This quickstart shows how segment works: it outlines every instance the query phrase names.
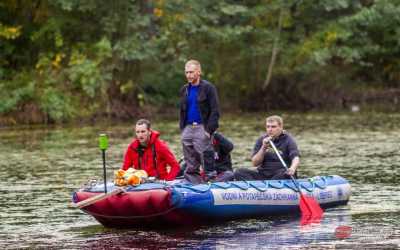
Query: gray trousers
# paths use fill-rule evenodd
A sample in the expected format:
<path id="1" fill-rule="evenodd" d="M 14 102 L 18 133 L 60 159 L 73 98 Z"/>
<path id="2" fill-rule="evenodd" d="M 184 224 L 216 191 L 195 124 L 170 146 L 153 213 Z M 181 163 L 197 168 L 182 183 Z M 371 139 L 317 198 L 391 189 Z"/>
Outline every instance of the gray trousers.
<path id="1" fill-rule="evenodd" d="M 184 159 L 187 166 L 184 175 L 185 179 L 190 182 L 196 184 L 202 183 L 203 181 L 200 175 L 200 166 L 203 166 L 206 174 L 210 170 L 214 168 L 214 153 L 210 138 L 206 136 L 206 132 L 203 125 L 187 125 L 182 132 L 181 138 L 182 142 Z"/>

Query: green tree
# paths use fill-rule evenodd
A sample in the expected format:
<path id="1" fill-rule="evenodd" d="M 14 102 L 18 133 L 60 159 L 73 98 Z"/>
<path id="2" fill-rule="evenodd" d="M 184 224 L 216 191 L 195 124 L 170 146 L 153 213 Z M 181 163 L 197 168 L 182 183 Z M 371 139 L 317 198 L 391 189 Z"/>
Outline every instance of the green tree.
<path id="1" fill-rule="evenodd" d="M 215 83 L 219 91 L 222 105 L 234 109 L 238 108 L 250 110 L 280 108 L 307 109 L 341 105 L 341 100 L 361 88 L 380 89 L 399 88 L 399 2 L 395 0 L 337 0 L 296 1 L 280 0 L 221 1 L 203 0 L 117 0 L 113 1 L 97 0 L 5 0 L 0 2 L 0 90 L 5 93 L 0 104 L 0 115 L 25 122 L 61 122 L 79 118 L 102 116 L 128 118 L 140 113 L 161 110 L 176 106 L 179 89 L 185 81 L 183 69 L 186 60 L 193 58 L 201 61 L 205 78 Z"/>

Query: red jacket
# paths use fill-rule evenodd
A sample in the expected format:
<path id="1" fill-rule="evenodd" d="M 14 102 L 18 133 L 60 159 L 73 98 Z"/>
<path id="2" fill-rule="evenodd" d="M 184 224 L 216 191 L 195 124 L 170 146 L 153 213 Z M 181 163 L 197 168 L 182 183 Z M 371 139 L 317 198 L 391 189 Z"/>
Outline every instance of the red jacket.
<path id="1" fill-rule="evenodd" d="M 175 157 L 164 141 L 159 139 L 160 132 L 152 130 L 150 138 L 148 145 L 143 149 L 143 153 L 141 157 L 139 155 L 139 140 L 135 139 L 131 143 L 126 151 L 124 159 L 124 163 L 122 169 L 126 171 L 129 167 L 133 167 L 136 169 L 142 169 L 146 171 L 149 176 L 154 176 L 159 178 L 157 179 L 168 180 L 174 180 L 180 170 L 180 167 Z M 167 170 L 167 164 L 171 167 L 169 173 Z M 153 151 L 155 151 L 155 158 L 156 164 L 154 161 Z"/>

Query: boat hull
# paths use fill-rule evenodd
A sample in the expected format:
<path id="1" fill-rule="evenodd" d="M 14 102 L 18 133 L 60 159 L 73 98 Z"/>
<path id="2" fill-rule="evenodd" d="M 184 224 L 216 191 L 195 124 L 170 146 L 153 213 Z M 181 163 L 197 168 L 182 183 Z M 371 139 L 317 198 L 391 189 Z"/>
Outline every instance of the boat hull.
<path id="1" fill-rule="evenodd" d="M 105 198 L 90 205 L 80 208 L 85 212 L 91 215 L 105 227 L 137 227 L 181 225 L 191 225 L 207 223 L 215 221 L 243 218 L 249 218 L 300 213 L 299 206 L 299 194 L 291 180 L 274 180 L 272 181 L 247 181 L 223 182 L 207 184 L 194 185 L 187 183 L 172 182 L 166 183 L 146 183 L 136 187 L 128 186 L 123 192 Z M 351 194 L 351 187 L 347 180 L 339 176 L 320 176 L 307 179 L 298 180 L 303 194 L 314 197 L 323 209 L 347 204 Z M 104 188 L 103 184 L 79 190 L 73 194 L 73 202 L 78 203 L 94 196 L 99 195 Z M 118 188 L 109 183 L 108 190 Z"/>

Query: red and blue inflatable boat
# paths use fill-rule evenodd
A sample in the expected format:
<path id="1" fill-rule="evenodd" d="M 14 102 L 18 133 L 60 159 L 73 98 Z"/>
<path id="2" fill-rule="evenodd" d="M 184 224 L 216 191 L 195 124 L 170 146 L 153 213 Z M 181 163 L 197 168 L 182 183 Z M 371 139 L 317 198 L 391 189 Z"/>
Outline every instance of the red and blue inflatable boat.
<path id="1" fill-rule="evenodd" d="M 122 188 L 111 183 L 107 185 L 108 194 L 104 194 L 104 185 L 100 184 L 80 189 L 73 194 L 73 203 L 83 211 L 93 216 L 98 222 L 107 227 L 142 227 L 153 226 L 190 225 L 202 224 L 216 221 L 240 218 L 249 218 L 276 215 L 300 214 L 299 203 L 299 195 L 294 184 L 291 180 L 266 180 L 264 181 L 236 181 L 194 185 L 177 181 L 170 182 L 146 183 L 136 186 L 129 186 Z M 305 179 L 297 179 L 303 193 L 314 197 L 323 209 L 347 204 L 350 198 L 351 190 L 349 182 L 340 176 L 321 176 Z"/>

